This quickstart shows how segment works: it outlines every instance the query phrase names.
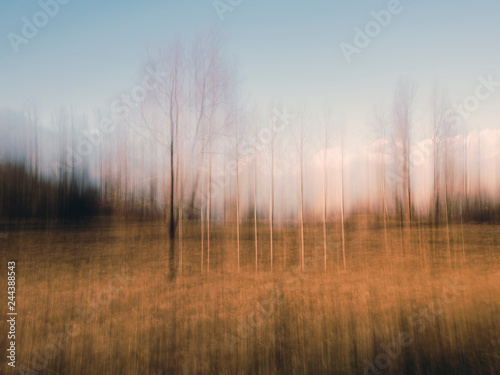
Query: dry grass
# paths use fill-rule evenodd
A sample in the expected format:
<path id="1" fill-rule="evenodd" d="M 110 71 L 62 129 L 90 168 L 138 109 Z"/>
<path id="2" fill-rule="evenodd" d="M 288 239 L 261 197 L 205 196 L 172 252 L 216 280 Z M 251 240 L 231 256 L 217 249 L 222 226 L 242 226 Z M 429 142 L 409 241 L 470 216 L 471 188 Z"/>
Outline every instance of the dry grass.
<path id="1" fill-rule="evenodd" d="M 390 358 L 389 366 L 379 372 L 385 374 L 500 374 L 499 283 L 500 232 L 496 226 L 469 225 L 464 228 L 465 259 L 462 258 L 462 233 L 460 227 L 453 227 L 451 233 L 451 259 L 448 258 L 446 230 L 425 227 L 406 233 L 402 241 L 398 226 L 389 228 L 387 249 L 383 230 L 350 223 L 347 233 L 347 272 L 339 272 L 343 266 L 337 263 L 340 239 L 336 222 L 329 225 L 328 272 L 323 272 L 321 226 L 306 227 L 306 253 L 312 257 L 305 273 L 296 271 L 300 258 L 297 228 L 275 231 L 275 272 L 269 273 L 269 240 L 266 224 L 259 228 L 259 273 L 255 274 L 253 233 L 251 225 L 242 227 L 241 272 L 236 274 L 235 226 L 215 226 L 211 239 L 210 273 L 200 274 L 200 231 L 194 224 L 185 226 L 183 274 L 174 284 L 167 281 L 167 251 L 166 229 L 160 224 L 96 224 L 63 230 L 9 230 L 9 236 L 0 243 L 2 264 L 17 259 L 17 364 L 34 369 L 34 363 L 40 366 L 36 373 L 57 374 L 273 374 L 364 374 L 368 362 L 385 367 L 384 359 Z M 407 333 L 408 346 L 392 345 L 394 355 L 386 358 L 383 346 L 397 342 L 400 335 Z M 6 301 L 5 276 L 2 280 L 2 300 Z M 6 333 L 0 339 L 3 349 L 7 343 Z M 61 348 L 50 350 L 53 341 Z"/>

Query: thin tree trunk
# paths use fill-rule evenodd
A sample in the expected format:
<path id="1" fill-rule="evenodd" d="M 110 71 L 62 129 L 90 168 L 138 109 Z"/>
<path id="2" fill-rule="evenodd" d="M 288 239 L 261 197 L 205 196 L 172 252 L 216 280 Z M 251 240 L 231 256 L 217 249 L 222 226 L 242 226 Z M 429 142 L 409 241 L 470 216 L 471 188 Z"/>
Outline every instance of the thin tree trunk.
<path id="1" fill-rule="evenodd" d="M 211 202 L 211 143 L 209 146 L 209 171 L 207 191 L 208 192 L 207 203 L 207 213 L 206 211 L 207 216 L 206 221 L 207 219 L 207 273 L 209 273 L 210 269 L 210 224 Z"/>
<path id="2" fill-rule="evenodd" d="M 254 239 L 255 245 L 255 271 L 257 274 L 258 270 L 258 239 L 257 218 L 257 166 L 257 161 L 255 157 L 254 168 L 254 235 L 255 235 Z"/>
<path id="3" fill-rule="evenodd" d="M 179 219 L 178 217 L 179 223 L 179 260 L 180 276 L 182 276 L 183 270 L 183 242 L 182 221 L 182 205 L 181 198 L 180 197 L 179 202 L 180 205 L 179 210 Z"/>
<path id="4" fill-rule="evenodd" d="M 204 270 L 204 212 L 203 207 L 204 209 L 204 204 L 203 193 L 202 195 L 202 200 L 200 209 L 201 233 L 201 271 L 203 274 Z"/>
<path id="5" fill-rule="evenodd" d="M 448 177 L 448 173 L 446 173 L 445 192 L 445 207 L 446 223 L 447 239 L 447 243 L 448 263 L 451 268 L 451 255 L 450 234 L 449 220 L 448 211 L 448 180 L 447 182 Z M 445 169 L 447 169 L 447 166 L 445 166 Z"/>
<path id="6" fill-rule="evenodd" d="M 387 227 L 388 215 L 386 202 L 385 197 L 385 182 L 384 185 L 384 203 L 383 201 L 384 207 L 383 219 L 384 223 L 384 238 L 386 250 L 386 253 L 389 259 L 391 256 L 391 250 L 388 243 Z"/>
<path id="7" fill-rule="evenodd" d="M 448 261 L 450 268 L 451 266 L 451 254 L 450 235 L 449 219 L 448 214 L 448 184 L 446 181 L 445 194 L 445 210 L 446 220 L 447 240 L 447 245 Z"/>
<path id="8" fill-rule="evenodd" d="M 301 242 L 301 270 L 304 271 L 305 267 L 305 261 L 304 238 L 304 230 L 303 207 L 303 139 L 301 139 L 300 162 L 300 220 Z"/>
<path id="9" fill-rule="evenodd" d="M 463 170 L 463 195 L 461 201 L 460 211 L 461 227 L 462 250 L 462 268 L 465 261 L 465 244 L 464 240 L 463 217 L 463 211 L 464 199 L 467 205 L 467 167 L 466 163 L 467 159 L 466 138 L 466 128 L 464 125 L 463 146 L 463 153 L 464 157 Z"/>
<path id="10" fill-rule="evenodd" d="M 327 270 L 327 240 L 326 221 L 326 217 L 327 195 L 327 149 L 328 137 L 327 124 L 325 127 L 325 141 L 324 160 L 324 164 L 323 195 L 323 233 L 324 267 L 325 274 Z"/>
<path id="11" fill-rule="evenodd" d="M 270 228 L 270 264 L 271 272 L 273 272 L 273 227 L 274 205 L 274 134 L 273 132 L 271 143 L 271 179 L 270 202 L 270 222 L 269 220 Z"/>
<path id="12" fill-rule="evenodd" d="M 422 250 L 423 254 L 424 266 L 425 268 L 427 264 L 426 253 L 426 249 L 424 245 L 423 247 L 423 240 L 422 236 L 423 228 L 422 220 L 422 216 L 421 215 L 419 222 L 420 220 L 420 240 L 422 244 L 423 248 Z"/>
<path id="13" fill-rule="evenodd" d="M 169 223 L 169 236 L 170 242 L 169 255 L 170 275 L 170 279 L 174 280 L 176 275 L 175 254 L 175 229 L 174 206 L 174 177 L 173 154 L 174 151 L 173 138 L 170 145 L 170 185 L 171 187 L 170 192 Z M 172 137 L 173 137 L 173 131 L 171 131 Z"/>
<path id="14" fill-rule="evenodd" d="M 180 178 L 179 169 L 179 159 L 181 158 L 178 158 L 177 163 L 177 167 L 178 185 L 179 183 L 178 190 L 178 195 L 179 195 L 178 199 L 179 203 L 178 212 L 179 239 L 179 269 L 180 275 L 182 278 L 183 268 L 183 244 L 182 221 L 182 201 L 183 197 L 182 196 L 182 178 Z"/>
<path id="15" fill-rule="evenodd" d="M 341 219 L 342 241 L 342 248 L 343 260 L 343 264 L 344 272 L 346 269 L 346 265 L 345 244 L 345 238 L 344 217 L 344 153 L 343 134 L 342 136 L 342 140 L 341 161 Z"/>
<path id="16" fill-rule="evenodd" d="M 238 137 L 236 134 L 236 223 L 237 229 L 236 227 L 237 235 L 237 266 L 238 274 L 240 271 L 240 239 L 239 206 L 239 166 L 238 143 Z"/>
<path id="17" fill-rule="evenodd" d="M 283 266 L 283 270 L 287 269 L 286 268 L 287 250 L 287 227 L 286 208 L 286 194 L 283 194 L 283 206 L 282 213 L 284 228 L 284 249 Z"/>
<path id="18" fill-rule="evenodd" d="M 391 253 L 390 248 L 388 242 L 387 229 L 388 213 L 386 195 L 386 181 L 385 154 L 385 137 L 384 140 L 384 146 L 382 154 L 383 155 L 382 166 L 382 189 L 383 211 L 384 233 L 384 238 L 386 250 L 386 253 L 389 259 L 391 257 Z"/>

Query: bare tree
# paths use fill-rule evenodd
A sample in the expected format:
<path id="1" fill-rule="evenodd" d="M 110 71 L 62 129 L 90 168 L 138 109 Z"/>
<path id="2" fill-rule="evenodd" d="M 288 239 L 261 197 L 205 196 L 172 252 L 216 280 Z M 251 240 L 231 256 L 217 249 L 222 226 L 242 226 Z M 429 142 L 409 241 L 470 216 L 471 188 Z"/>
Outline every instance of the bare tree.
<path id="1" fill-rule="evenodd" d="M 258 234 L 257 211 L 257 155 L 256 151 L 258 146 L 257 147 L 258 133 L 258 123 L 254 117 L 254 126 L 255 136 L 254 140 L 255 144 L 254 165 L 254 181 L 253 198 L 254 205 L 253 209 L 254 213 L 254 233 L 255 255 L 255 272 L 258 273 Z"/>
<path id="2" fill-rule="evenodd" d="M 304 120 L 302 117 L 300 124 L 299 142 L 300 170 L 300 189 L 299 214 L 300 226 L 301 248 L 301 270 L 304 271 L 305 267 L 305 259 L 304 236 L 304 223 L 303 202 L 304 198 L 303 179 L 303 163 L 304 149 L 306 141 L 305 135 L 304 124 Z"/>
<path id="3" fill-rule="evenodd" d="M 206 117 L 205 122 L 208 128 L 207 136 L 205 140 L 208 144 L 208 171 L 207 194 L 207 269 L 209 273 L 210 267 L 210 221 L 212 209 L 212 148 L 215 136 L 220 135 L 223 129 L 228 126 L 227 119 L 222 120 L 219 112 L 224 109 L 221 105 L 228 102 L 228 92 L 229 80 L 226 66 L 222 58 L 222 39 L 217 29 L 214 27 L 209 30 L 205 41 L 204 47 L 206 48 L 207 68 L 205 72 L 206 76 L 203 85 L 207 92 L 207 96 L 203 98 L 203 106 L 207 105 L 203 110 Z"/>
<path id="4" fill-rule="evenodd" d="M 169 164 L 169 187 L 168 210 L 169 254 L 168 259 L 170 279 L 174 280 L 177 273 L 176 248 L 176 235 L 177 219 L 175 215 L 175 179 L 177 178 L 174 163 L 174 159 L 176 148 L 176 137 L 178 133 L 180 116 L 180 112 L 182 109 L 181 96 L 183 93 L 184 73 L 183 48 L 181 41 L 176 40 L 167 51 L 160 52 L 159 63 L 165 71 L 167 76 L 156 93 L 155 98 L 159 107 L 167 119 L 167 125 L 169 137 L 168 140 Z"/>
<path id="5" fill-rule="evenodd" d="M 204 224 L 206 219 L 207 239 L 207 272 L 210 268 L 210 220 L 212 193 L 212 147 L 213 135 L 219 130 L 216 125 L 221 104 L 226 101 L 228 80 L 222 54 L 222 41 L 216 28 L 212 28 L 197 38 L 193 44 L 191 58 L 187 60 L 181 40 L 175 40 L 169 48 L 162 50 L 152 59 L 145 71 L 149 72 L 156 67 L 157 74 L 164 77 L 152 91 L 152 103 L 147 103 L 152 114 L 148 117 L 145 110 L 141 110 L 140 120 L 152 134 L 155 142 L 163 145 L 168 152 L 169 169 L 168 196 L 166 201 L 169 238 L 169 268 L 170 278 L 174 279 L 177 272 L 176 230 L 183 213 L 184 190 L 189 186 L 185 181 L 188 177 L 194 179 L 191 192 L 187 194 L 187 209 L 193 213 L 196 200 L 202 201 L 199 209 L 201 220 L 201 269 L 204 264 Z M 186 159 L 187 163 L 180 164 L 183 143 L 179 139 L 180 125 L 184 129 L 188 128 L 193 140 Z M 196 158 L 202 163 L 207 160 L 209 173 L 202 177 L 200 173 L 184 174 L 181 169 L 193 165 Z M 182 243 L 180 243 L 178 262 L 182 264 Z M 207 185 L 201 184 L 202 192 L 198 191 L 199 181 L 204 178 Z M 167 125 L 162 127 L 158 122 L 164 119 Z M 182 223 L 179 229 L 179 236 L 182 240 Z"/>
<path id="6" fill-rule="evenodd" d="M 211 140 L 210 134 L 209 136 L 209 162 L 207 184 L 207 205 L 206 214 L 207 236 L 207 274 L 210 270 L 210 221 L 211 207 L 212 185 L 212 161 L 211 144 L 210 140 Z M 212 129 L 209 128 L 209 135 Z"/>
<path id="7" fill-rule="evenodd" d="M 393 111 L 394 115 L 394 134 L 396 143 L 401 151 L 401 165 L 397 166 L 402 171 L 403 183 L 403 196 L 402 198 L 405 216 L 407 223 L 411 224 L 411 208 L 412 204 L 411 197 L 410 170 L 410 157 L 411 135 L 411 115 L 413 102 L 415 94 L 415 88 L 413 83 L 404 79 L 400 79 L 397 85 L 395 94 Z"/>
<path id="8" fill-rule="evenodd" d="M 183 219 L 183 187 L 182 165 L 180 165 L 182 158 L 181 154 L 180 139 L 179 129 L 177 126 L 176 131 L 176 137 L 178 154 L 177 161 L 176 169 L 177 169 L 176 175 L 178 176 L 177 180 L 178 184 L 178 217 L 179 239 L 179 262 L 180 276 L 182 276 L 183 268 L 183 233 L 182 229 Z"/>
<path id="9" fill-rule="evenodd" d="M 269 214 L 270 236 L 270 264 L 271 272 L 273 272 L 273 230 L 274 208 L 274 125 L 271 131 L 271 159 L 270 161 L 271 165 L 271 169 L 270 174 L 271 172 L 270 195 L 270 202 L 269 207 L 270 211 Z"/>
<path id="10" fill-rule="evenodd" d="M 387 198 L 386 189 L 386 164 L 385 160 L 387 135 L 387 122 L 385 114 L 381 110 L 377 110 L 375 114 L 375 119 L 377 126 L 377 130 L 379 138 L 380 143 L 381 169 L 381 195 L 384 229 L 384 240 L 386 249 L 386 253 L 389 258 L 390 256 L 390 248 L 388 243 L 387 230 L 387 223 L 389 219 L 386 196 Z"/>
<path id="11" fill-rule="evenodd" d="M 237 243 L 237 266 L 238 274 L 240 271 L 240 222 L 239 201 L 239 195 L 240 191 L 239 186 L 239 149 L 238 142 L 239 144 L 238 131 L 238 122 L 236 118 L 235 125 L 235 133 L 236 155 L 236 221 Z"/>
<path id="12" fill-rule="evenodd" d="M 345 239 L 345 235 L 344 218 L 345 214 L 344 205 L 344 130 L 342 127 L 341 132 L 341 203 L 341 224 L 342 244 L 343 266 L 344 271 L 346 271 L 346 262 Z"/>
<path id="13" fill-rule="evenodd" d="M 328 132 L 330 117 L 326 114 L 324 122 L 324 143 L 323 166 L 323 205 L 322 209 L 323 219 L 323 245 L 324 255 L 323 253 L 324 261 L 324 271 L 326 274 L 327 268 L 327 227 L 326 223 L 327 219 L 327 187 L 328 179 L 327 168 L 328 142 L 329 144 Z"/>
<path id="14" fill-rule="evenodd" d="M 434 171 L 434 185 L 433 189 L 434 211 L 434 220 L 436 228 L 439 222 L 440 196 L 440 181 L 439 166 L 441 158 L 444 171 L 444 200 L 445 216 L 447 239 L 447 249 L 449 266 L 451 266 L 451 245 L 450 234 L 449 211 L 450 167 L 449 149 L 452 135 L 453 127 L 452 118 L 447 116 L 449 105 L 444 92 L 436 85 L 435 85 L 431 103 L 433 119 L 433 135 L 434 163 L 433 167 Z M 438 153 L 440 148 L 443 148 L 443 154 Z"/>
<path id="15" fill-rule="evenodd" d="M 411 237 L 412 199 L 411 191 L 410 170 L 411 124 L 412 107 L 415 94 L 415 88 L 413 82 L 404 79 L 400 79 L 397 84 L 394 99 L 393 109 L 394 123 L 394 136 L 396 159 L 396 174 L 402 177 L 402 185 L 401 198 L 396 194 L 396 198 L 400 208 L 400 219 L 401 245 L 403 256 L 403 263 L 405 258 L 405 236 L 405 228 L 409 229 L 409 237 Z M 411 241 L 409 243 L 411 247 Z"/>

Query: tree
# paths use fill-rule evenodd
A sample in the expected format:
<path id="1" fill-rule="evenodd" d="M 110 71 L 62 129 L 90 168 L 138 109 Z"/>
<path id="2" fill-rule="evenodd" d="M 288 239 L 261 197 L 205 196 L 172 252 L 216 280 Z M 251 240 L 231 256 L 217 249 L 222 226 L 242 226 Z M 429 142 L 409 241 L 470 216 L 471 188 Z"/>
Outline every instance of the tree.
<path id="1" fill-rule="evenodd" d="M 324 142 L 323 165 L 323 204 L 322 208 L 323 224 L 323 231 L 324 269 L 325 274 L 327 270 L 327 227 L 326 223 L 327 219 L 327 193 L 328 175 L 327 173 L 328 169 L 327 160 L 329 139 L 328 134 L 328 129 L 330 125 L 330 117 L 327 113 L 324 120 Z"/>
<path id="2" fill-rule="evenodd" d="M 254 213 L 254 233 L 255 255 L 255 272 L 258 273 L 258 233 L 257 210 L 257 155 L 256 151 L 258 146 L 257 144 L 258 138 L 258 123 L 254 115 L 254 129 L 255 135 L 254 140 L 255 144 L 254 155 L 254 180 L 253 199 L 254 205 L 253 209 Z"/>
<path id="3" fill-rule="evenodd" d="M 404 230 L 405 227 L 409 229 L 411 234 L 412 202 L 410 174 L 411 121 L 412 107 L 415 94 L 415 89 L 414 85 L 411 81 L 400 79 L 397 84 L 394 99 L 393 109 L 394 123 L 394 136 L 396 159 L 396 174 L 402 177 L 402 181 L 401 198 L 396 194 L 397 206 L 399 206 L 400 214 L 401 245 L 403 254 L 403 261 L 405 257 Z"/>
<path id="4" fill-rule="evenodd" d="M 300 169 L 300 189 L 299 214 L 300 226 L 301 248 L 301 270 L 304 271 L 305 267 L 305 259 L 304 236 L 304 223 L 303 202 L 304 198 L 303 179 L 303 163 L 304 149 L 306 141 L 305 135 L 304 124 L 304 119 L 301 119 L 300 126 L 299 141 Z"/>
<path id="5" fill-rule="evenodd" d="M 236 167 L 236 208 L 236 220 L 237 242 L 237 266 L 238 274 L 240 271 L 240 220 L 239 195 L 240 191 L 239 186 L 239 149 L 238 142 L 239 144 L 238 129 L 239 124 L 237 120 L 237 115 L 235 121 L 235 133 L 236 163 L 235 161 Z"/>
<path id="6" fill-rule="evenodd" d="M 450 180 L 450 162 L 449 154 L 450 142 L 452 142 L 453 124 L 453 118 L 447 116 L 450 106 L 444 92 L 436 85 L 434 89 L 432 100 L 433 132 L 434 166 L 433 201 L 434 199 L 434 223 L 437 228 L 439 221 L 440 197 L 440 188 L 439 190 L 440 181 L 439 166 L 441 158 L 439 153 L 439 149 L 443 149 L 442 159 L 442 163 L 444 171 L 444 200 L 445 216 L 447 239 L 447 249 L 449 266 L 451 266 L 451 250 L 449 212 L 449 191 L 452 184 Z"/>
<path id="7" fill-rule="evenodd" d="M 159 50 L 149 61 L 145 68 L 146 73 L 162 78 L 148 88 L 146 98 L 142 98 L 135 106 L 138 120 L 143 126 L 140 132 L 145 138 L 163 147 L 166 152 L 168 161 L 168 177 L 167 188 L 168 194 L 165 201 L 169 240 L 168 259 L 168 267 L 171 280 L 175 279 L 179 262 L 182 267 L 182 243 L 179 243 L 179 253 L 176 247 L 176 237 L 177 227 L 183 215 L 184 190 L 188 200 L 187 209 L 191 212 L 195 212 L 195 202 L 201 202 L 199 209 L 202 219 L 202 237 L 203 235 L 203 212 L 205 203 L 207 226 L 207 270 L 209 270 L 210 232 L 210 216 L 212 192 L 211 183 L 212 159 L 211 155 L 213 135 L 219 130 L 217 125 L 221 104 L 226 102 L 228 81 L 224 60 L 221 53 L 222 41 L 216 28 L 211 28 L 202 35 L 196 38 L 191 49 L 192 53 L 189 59 L 186 58 L 184 44 L 178 38 L 167 48 Z M 208 175 L 202 176 L 198 173 L 183 173 L 183 168 L 192 166 L 197 158 L 201 163 L 205 160 L 204 153 L 208 153 Z M 180 128 L 192 136 L 190 150 L 185 153 L 183 148 L 187 142 L 180 142 Z M 199 182 L 204 176 L 207 180 L 199 192 Z M 133 121 L 133 113 L 125 117 L 130 126 Z M 182 242 L 182 223 L 179 225 L 179 237 Z M 195 181 L 192 185 L 187 184 L 190 178 Z M 202 270 L 203 268 L 203 238 L 202 240 Z M 186 192 L 190 187 L 192 192 Z M 181 162 L 181 158 L 187 162 Z"/>
<path id="8" fill-rule="evenodd" d="M 341 226 L 342 244 L 343 266 L 344 271 L 346 271 L 346 263 L 345 240 L 345 236 L 344 217 L 345 213 L 344 208 L 344 130 L 342 127 L 341 132 L 341 197 L 340 201 L 341 205 Z"/>
<path id="9" fill-rule="evenodd" d="M 411 197 L 410 170 L 410 156 L 411 134 L 411 121 L 412 107 L 415 94 L 415 89 L 414 85 L 411 81 L 400 79 L 397 85 L 394 100 L 393 115 L 394 113 L 394 134 L 397 148 L 400 149 L 401 158 L 400 165 L 397 165 L 402 174 L 403 182 L 403 194 L 402 199 L 404 215 L 407 223 L 411 224 L 411 208 L 412 204 Z"/>
<path id="10" fill-rule="evenodd" d="M 390 256 L 390 248 L 388 242 L 387 232 L 388 212 L 386 197 L 386 164 L 385 159 L 386 155 L 387 127 L 387 122 L 385 113 L 381 110 L 377 110 L 375 114 L 375 119 L 380 143 L 381 169 L 381 197 L 383 217 L 384 229 L 384 240 L 386 249 L 386 253 L 389 258 Z"/>
<path id="11" fill-rule="evenodd" d="M 269 214 L 270 236 L 270 264 L 271 272 L 273 272 L 273 230 L 274 208 L 274 125 L 271 131 L 271 159 L 270 161 L 271 165 L 270 172 L 271 176 L 270 191 L 270 202 L 269 207 L 270 211 Z M 276 120 L 274 117 L 272 121 Z"/>

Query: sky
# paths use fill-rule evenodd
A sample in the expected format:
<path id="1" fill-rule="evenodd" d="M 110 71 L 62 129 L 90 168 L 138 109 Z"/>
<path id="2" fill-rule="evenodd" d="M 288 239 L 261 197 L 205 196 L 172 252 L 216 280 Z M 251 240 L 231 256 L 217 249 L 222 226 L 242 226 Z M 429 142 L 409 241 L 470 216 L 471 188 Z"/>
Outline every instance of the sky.
<path id="1" fill-rule="evenodd" d="M 345 117 L 348 125 L 361 128 L 369 125 L 375 106 L 390 106 L 397 80 L 401 76 L 414 79 L 417 89 L 417 108 L 425 112 L 434 82 L 438 82 L 449 91 L 452 102 L 459 103 L 473 93 L 481 76 L 500 82 L 500 50 L 498 46 L 500 31 L 500 2 L 492 0 L 466 1 L 443 1 L 411 0 L 371 1 L 222 0 L 217 4 L 232 8 L 220 17 L 212 0 L 183 1 L 159 0 L 131 1 L 64 0 L 54 8 L 55 0 L 35 1 L 3 0 L 0 4 L 0 107 L 20 108 L 36 102 L 45 114 L 63 105 L 72 105 L 84 113 L 105 106 L 120 93 L 135 86 L 141 79 L 141 68 L 148 50 L 167 44 L 175 35 L 188 39 L 214 24 L 219 25 L 226 39 L 226 52 L 237 68 L 243 98 L 277 98 L 321 106 L 328 104 Z M 500 90 L 500 86 L 468 119 L 471 127 L 499 128 Z M 374 18 L 373 12 L 386 12 L 394 8 L 390 21 L 381 27 L 362 49 L 355 45 L 356 27 L 363 31 Z M 49 5 L 53 14 L 34 36 L 17 45 L 11 38 L 23 38 L 24 19 L 33 22 L 37 15 Z M 343 42 L 359 49 L 348 63 L 340 46 Z"/>

